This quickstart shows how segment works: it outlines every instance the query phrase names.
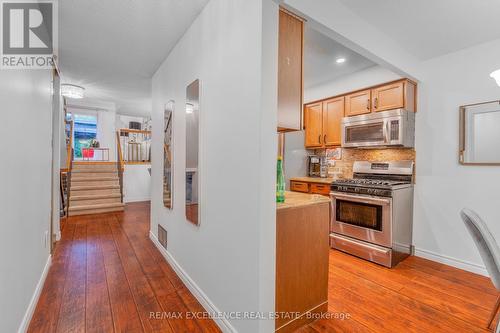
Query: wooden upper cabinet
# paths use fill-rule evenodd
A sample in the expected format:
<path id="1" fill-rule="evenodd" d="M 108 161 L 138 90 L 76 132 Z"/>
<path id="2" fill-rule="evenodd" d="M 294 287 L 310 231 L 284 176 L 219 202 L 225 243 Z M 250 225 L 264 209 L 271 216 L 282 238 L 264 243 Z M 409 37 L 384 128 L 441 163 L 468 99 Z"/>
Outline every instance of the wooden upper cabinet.
<path id="1" fill-rule="evenodd" d="M 404 82 L 398 82 L 376 88 L 371 90 L 372 98 L 372 103 L 373 111 L 383 111 L 395 109 L 404 107 Z"/>
<path id="2" fill-rule="evenodd" d="M 325 146 L 341 146 L 341 122 L 344 115 L 344 97 L 343 97 L 334 98 L 323 102 L 323 127 L 323 142 Z"/>
<path id="3" fill-rule="evenodd" d="M 322 128 L 323 124 L 322 109 L 322 102 L 306 105 L 304 108 L 305 132 L 305 147 L 315 148 L 323 146 L 323 137 Z"/>
<path id="4" fill-rule="evenodd" d="M 279 12 L 279 37 L 278 60 L 278 131 L 285 131 L 302 130 L 302 125 L 303 82 L 303 21 L 296 17 L 291 15 L 281 9 Z"/>
<path id="5" fill-rule="evenodd" d="M 359 91 L 345 96 L 345 116 L 352 116 L 370 113 L 371 111 L 371 90 L 365 90 L 363 91 Z"/>

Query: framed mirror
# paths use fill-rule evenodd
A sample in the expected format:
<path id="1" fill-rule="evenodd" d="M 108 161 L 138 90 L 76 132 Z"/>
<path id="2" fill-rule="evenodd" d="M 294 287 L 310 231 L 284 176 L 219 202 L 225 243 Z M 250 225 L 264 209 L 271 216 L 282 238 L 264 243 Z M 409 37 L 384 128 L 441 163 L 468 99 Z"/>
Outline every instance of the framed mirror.
<path id="1" fill-rule="evenodd" d="M 186 217 L 188 221 L 198 226 L 200 222 L 199 215 L 199 126 L 200 106 L 199 102 L 200 94 L 200 84 L 198 78 L 186 87 L 186 104 L 185 106 L 186 128 L 186 196 L 185 207 Z"/>
<path id="2" fill-rule="evenodd" d="M 500 150 L 498 146 L 500 142 L 500 101 L 489 102 L 460 106 L 460 135 L 459 160 L 462 165 L 500 165 Z"/>
<path id="3" fill-rule="evenodd" d="M 164 114 L 164 157 L 163 180 L 163 201 L 165 208 L 173 209 L 173 144 L 172 146 L 173 138 L 173 118 L 175 101 L 171 100 L 165 105 Z"/>

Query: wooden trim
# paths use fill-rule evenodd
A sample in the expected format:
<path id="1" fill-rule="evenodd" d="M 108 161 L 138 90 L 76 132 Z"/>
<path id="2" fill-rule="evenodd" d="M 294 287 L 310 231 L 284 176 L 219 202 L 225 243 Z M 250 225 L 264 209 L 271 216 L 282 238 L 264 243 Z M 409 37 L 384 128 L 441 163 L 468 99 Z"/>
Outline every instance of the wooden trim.
<path id="1" fill-rule="evenodd" d="M 124 161 L 124 164 L 127 165 L 151 165 L 151 162 L 147 161 Z"/>
<path id="2" fill-rule="evenodd" d="M 121 147 L 120 135 L 120 131 L 117 131 L 116 135 L 117 141 L 117 145 L 118 159 L 119 165 L 121 169 L 122 171 L 124 167 L 123 164 L 123 155 Z"/>
<path id="3" fill-rule="evenodd" d="M 344 93 L 333 96 L 328 97 L 317 100 L 311 101 L 305 104 L 305 105 L 314 104 L 319 102 L 323 102 L 327 100 L 340 97 L 349 95 L 351 94 L 373 89 L 387 85 L 396 83 L 404 81 L 412 82 L 415 86 L 416 93 L 417 89 L 417 83 L 407 78 L 401 78 L 403 79 L 399 79 L 371 86 L 359 89 L 353 91 L 349 91 Z"/>
<path id="4" fill-rule="evenodd" d="M 116 164 L 116 162 L 110 161 L 74 161 L 73 164 L 76 165 L 112 165 Z"/>
<path id="5" fill-rule="evenodd" d="M 66 149 L 67 151 L 66 165 L 66 169 L 70 169 L 71 159 L 73 158 L 72 153 L 73 140 L 74 122 L 72 121 L 70 121 L 70 139 Z M 66 134 L 66 130 L 65 128 L 65 132 Z"/>
<path id="6" fill-rule="evenodd" d="M 493 103 L 499 103 L 500 105 L 500 100 L 495 100 L 491 101 L 485 102 L 463 105 L 459 107 L 460 116 L 459 114 L 459 147 L 458 156 L 459 164 L 465 166 L 500 166 L 500 162 L 496 163 L 485 163 L 463 162 L 463 156 L 464 152 L 466 149 L 465 139 L 466 133 L 465 118 L 465 111 L 466 107 L 476 106 L 481 105 Z"/>
<path id="7" fill-rule="evenodd" d="M 305 18 L 301 17 L 296 14 L 295 14 L 289 10 L 281 6 L 280 5 L 279 10 L 303 22 L 307 22 L 307 20 Z"/>
<path id="8" fill-rule="evenodd" d="M 123 132 L 125 133 L 129 133 L 146 134 L 151 135 L 151 131 L 143 130 L 129 129 L 121 128 L 123 129 L 119 129 L 119 133 Z"/>

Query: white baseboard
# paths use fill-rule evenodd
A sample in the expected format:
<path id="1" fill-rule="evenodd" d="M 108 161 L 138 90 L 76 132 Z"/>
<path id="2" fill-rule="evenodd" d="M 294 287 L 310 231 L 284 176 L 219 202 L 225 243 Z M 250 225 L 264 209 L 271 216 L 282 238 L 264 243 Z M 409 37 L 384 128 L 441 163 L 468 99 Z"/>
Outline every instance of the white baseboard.
<path id="1" fill-rule="evenodd" d="M 18 333 L 25 333 L 28 329 L 31 320 L 35 310 L 38 301 L 44 285 L 44 283 L 51 265 L 51 255 L 49 254 L 44 268 L 41 275 L 29 304 L 22 321 L 18 330 Z"/>
<path id="2" fill-rule="evenodd" d="M 462 260 L 443 255 L 430 251 L 422 249 L 415 248 L 415 256 L 421 257 L 427 259 L 434 261 L 451 266 L 471 272 L 485 276 L 490 277 L 485 267 L 477 264 Z"/>
<path id="3" fill-rule="evenodd" d="M 184 283 L 190 291 L 200 303 L 207 312 L 212 313 L 220 313 L 220 310 L 217 308 L 203 291 L 191 278 L 182 268 L 173 257 L 159 242 L 156 236 L 150 231 L 150 238 L 163 256 L 172 267 L 179 277 Z M 221 330 L 226 333 L 236 333 L 237 331 L 230 323 L 226 318 L 214 318 L 214 320 Z"/>
<path id="4" fill-rule="evenodd" d="M 142 202 L 146 201 L 150 201 L 151 199 L 151 197 L 149 196 L 145 197 L 124 197 L 124 203 Z"/>

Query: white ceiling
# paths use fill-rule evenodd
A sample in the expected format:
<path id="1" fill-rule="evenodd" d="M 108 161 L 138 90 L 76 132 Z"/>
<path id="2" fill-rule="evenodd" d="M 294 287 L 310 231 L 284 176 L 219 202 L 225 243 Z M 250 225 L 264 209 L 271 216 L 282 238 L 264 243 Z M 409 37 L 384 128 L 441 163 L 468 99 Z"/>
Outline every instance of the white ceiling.
<path id="1" fill-rule="evenodd" d="M 379 30 L 394 40 L 403 48 L 421 60 L 425 60 L 452 52 L 478 44 L 500 38 L 500 0 L 494 0 L 356 0 L 340 0 L 345 6 Z"/>
<path id="2" fill-rule="evenodd" d="M 79 84 L 85 87 L 87 99 L 116 103 L 117 113 L 133 115 L 149 115 L 151 111 L 151 77 L 202 9 L 209 0 L 84 0 L 65 0 L 59 2 L 59 57 L 63 83 Z"/>
<path id="3" fill-rule="evenodd" d="M 306 23 L 304 34 L 304 87 L 307 88 L 326 82 L 335 80 L 339 78 L 353 73 L 376 65 L 375 63 L 342 45 L 325 35 L 311 28 Z M 341 64 L 336 63 L 336 58 L 346 58 L 345 62 Z"/>

